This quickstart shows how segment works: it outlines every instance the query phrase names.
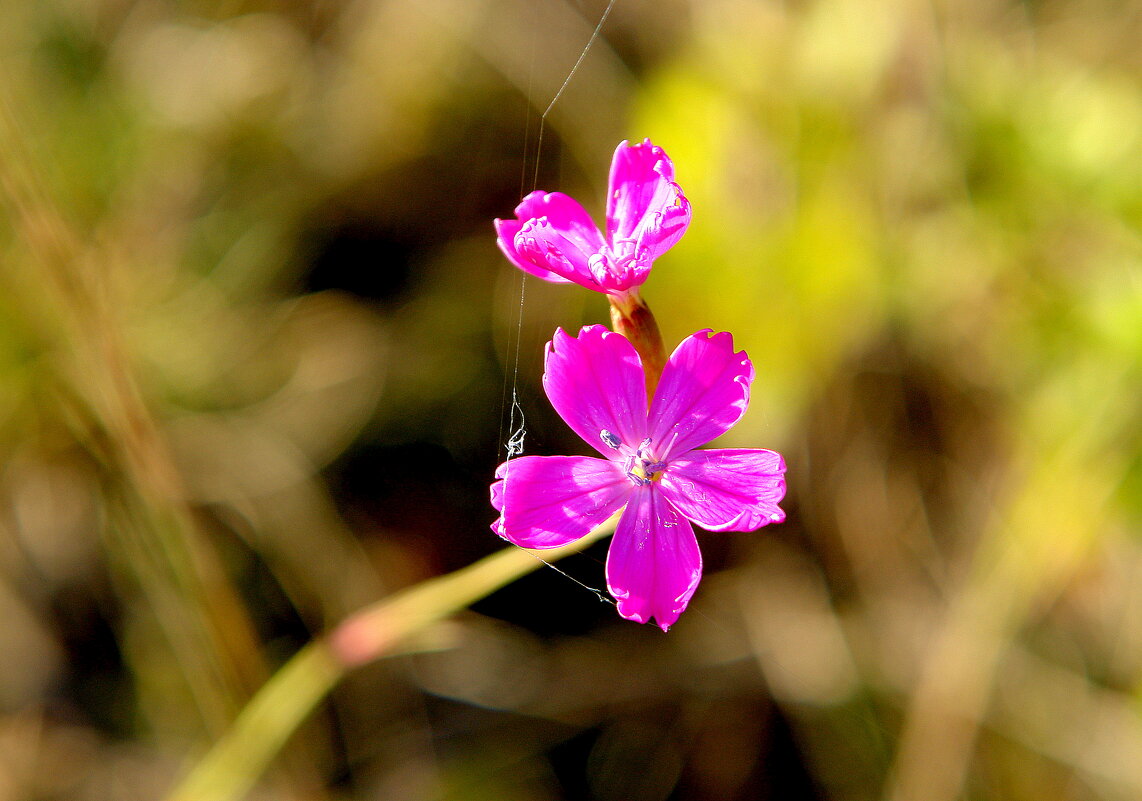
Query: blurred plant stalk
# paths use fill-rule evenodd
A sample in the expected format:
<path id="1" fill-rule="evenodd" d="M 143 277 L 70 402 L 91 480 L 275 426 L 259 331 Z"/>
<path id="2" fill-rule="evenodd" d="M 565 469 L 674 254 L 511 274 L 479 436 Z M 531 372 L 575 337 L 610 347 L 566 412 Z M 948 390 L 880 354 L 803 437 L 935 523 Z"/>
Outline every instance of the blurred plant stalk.
<path id="1" fill-rule="evenodd" d="M 423 582 L 363 609 L 345 620 L 325 638 L 313 641 L 274 674 L 241 713 L 231 728 L 167 797 L 167 801 L 226 801 L 241 798 L 248 792 L 292 734 L 334 686 L 353 669 L 389 655 L 439 621 L 540 567 L 581 551 L 613 532 L 618 518 L 617 514 L 583 538 L 560 548 L 536 551 L 512 547 L 502 550 L 458 571 Z"/>
<path id="2" fill-rule="evenodd" d="M 910 699 L 884 801 L 951 801 L 962 796 L 980 731 L 988 719 L 994 687 L 1009 651 L 1017 645 L 1017 633 L 1036 609 L 1049 606 L 1084 567 L 1108 521 L 1109 500 L 1123 483 L 1129 467 L 1129 454 L 1116 446 L 1116 438 L 1134 424 L 1134 410 L 1122 400 L 1131 396 L 1132 376 L 1092 358 L 1078 359 L 1034 398 L 1021 419 L 1029 421 L 1023 440 L 1025 473 L 1005 506 L 996 510 L 964 583 L 951 601 L 926 657 L 920 680 Z M 1087 412 L 1082 425 L 1066 427 L 1059 412 L 1081 407 Z"/>
<path id="3" fill-rule="evenodd" d="M 49 193 L 9 99 L 0 94 L 0 202 L 6 206 L 24 258 L 7 262 L 0 278 L 25 311 L 35 348 L 49 367 L 58 413 L 70 427 L 77 444 L 99 462 L 103 476 L 103 499 L 109 512 L 105 546 L 112 566 L 126 581 L 121 589 L 128 604 L 138 591 L 164 633 L 206 732 L 222 732 L 263 677 L 264 670 L 248 616 L 210 548 L 203 541 L 191 514 L 177 469 L 136 381 L 115 299 L 113 257 L 74 230 Z"/>

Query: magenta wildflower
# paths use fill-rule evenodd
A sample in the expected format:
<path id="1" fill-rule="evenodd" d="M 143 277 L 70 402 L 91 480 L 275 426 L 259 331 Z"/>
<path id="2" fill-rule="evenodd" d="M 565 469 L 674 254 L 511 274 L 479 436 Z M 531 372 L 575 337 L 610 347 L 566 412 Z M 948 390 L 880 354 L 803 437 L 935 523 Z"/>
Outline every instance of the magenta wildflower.
<path id="1" fill-rule="evenodd" d="M 523 271 L 552 282 L 573 282 L 593 290 L 610 294 L 622 293 L 643 284 L 655 259 L 679 241 L 691 219 L 691 206 L 674 180 L 674 167 L 666 153 L 647 139 L 637 144 L 620 143 L 614 154 L 610 171 L 605 238 L 580 204 L 566 194 L 535 191 L 526 196 L 515 210 L 516 220 L 495 220 L 498 244 L 509 260 Z"/>
<path id="2" fill-rule="evenodd" d="M 700 331 L 686 338 L 668 359 L 648 412 L 642 362 L 627 339 L 597 325 L 584 327 L 575 339 L 559 328 L 546 350 L 544 386 L 552 405 L 570 427 L 606 458 L 575 456 L 522 456 L 500 465 L 491 488 L 492 505 L 502 514 L 491 528 L 513 544 L 529 548 L 551 548 L 575 541 L 624 506 L 605 564 L 608 587 L 623 617 L 645 624 L 652 616 L 663 630 L 669 629 L 686 607 L 701 578 L 702 562 L 691 521 L 706 529 L 748 531 L 785 519 L 778 504 L 785 494 L 784 461 L 777 452 L 758 449 L 693 450 L 730 429 L 746 411 L 754 370 L 745 352 L 734 352 L 731 334 Z"/>

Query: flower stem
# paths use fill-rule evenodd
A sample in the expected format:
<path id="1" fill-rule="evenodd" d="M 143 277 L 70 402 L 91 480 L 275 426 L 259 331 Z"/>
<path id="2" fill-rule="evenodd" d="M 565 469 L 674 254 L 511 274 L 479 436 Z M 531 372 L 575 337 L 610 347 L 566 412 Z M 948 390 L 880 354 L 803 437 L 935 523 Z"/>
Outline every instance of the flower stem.
<path id="1" fill-rule="evenodd" d="M 621 295 L 608 295 L 613 330 L 627 338 L 635 348 L 641 358 L 644 369 L 648 402 L 653 398 L 654 392 L 666 361 L 666 357 L 663 341 L 655 318 L 645 301 L 641 297 L 636 286 Z"/>
<path id="2" fill-rule="evenodd" d="M 544 565 L 580 551 L 614 531 L 617 514 L 583 538 L 563 547 L 541 551 L 507 548 L 458 571 L 423 582 L 352 614 L 325 638 L 314 640 L 291 658 L 250 700 L 229 730 L 167 797 L 167 801 L 235 801 L 247 793 L 294 731 L 348 671 L 389 654 L 408 637 Z"/>

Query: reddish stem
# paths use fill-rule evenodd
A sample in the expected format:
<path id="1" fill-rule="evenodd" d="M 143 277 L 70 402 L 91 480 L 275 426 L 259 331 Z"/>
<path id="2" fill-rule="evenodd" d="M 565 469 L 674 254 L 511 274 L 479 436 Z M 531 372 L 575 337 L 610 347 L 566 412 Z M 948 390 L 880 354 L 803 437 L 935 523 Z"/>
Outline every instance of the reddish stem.
<path id="1" fill-rule="evenodd" d="M 647 304 L 641 299 L 637 287 L 617 295 L 608 295 L 613 330 L 627 338 L 635 348 L 641 359 L 644 368 L 648 403 L 653 399 L 654 392 L 666 361 L 663 341 L 655 319 Z"/>

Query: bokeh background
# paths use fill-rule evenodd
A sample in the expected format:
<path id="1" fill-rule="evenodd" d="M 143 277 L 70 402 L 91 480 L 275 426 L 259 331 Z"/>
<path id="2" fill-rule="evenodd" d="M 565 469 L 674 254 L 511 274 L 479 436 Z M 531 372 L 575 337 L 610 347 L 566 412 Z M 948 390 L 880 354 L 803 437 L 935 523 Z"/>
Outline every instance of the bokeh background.
<path id="1" fill-rule="evenodd" d="M 610 155 L 619 140 L 650 137 L 669 152 L 695 212 L 688 236 L 658 263 L 644 291 L 671 345 L 700 327 L 731 331 L 758 368 L 750 412 L 723 444 L 778 448 L 789 462 L 788 522 L 753 534 L 700 534 L 708 572 L 689 610 L 669 633 L 623 621 L 589 591 L 547 568 L 479 602 L 412 650 L 353 672 L 302 729 L 253 795 L 265 799 L 677 799 L 1110 801 L 1142 798 L 1142 5 L 1126 0 L 617 0 L 598 41 L 540 128 L 540 119 L 606 7 L 594 0 L 4 0 L 0 41 L 0 799 L 160 799 L 228 725 L 253 690 L 302 645 L 363 605 L 497 550 L 486 489 L 508 434 L 506 399 L 514 387 L 526 417 L 528 454 L 584 453 L 539 389 L 542 346 L 555 328 L 606 320 L 605 301 L 577 288 L 522 281 L 495 249 L 491 225 L 534 186 L 573 193 L 601 220 Z M 583 584 L 602 588 L 605 543 L 560 565 Z"/>

